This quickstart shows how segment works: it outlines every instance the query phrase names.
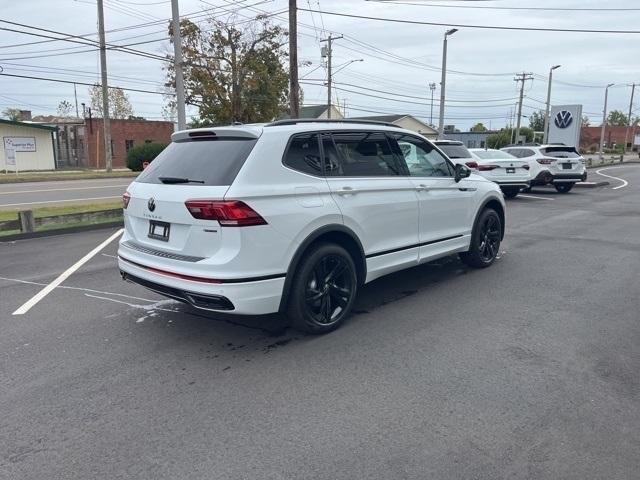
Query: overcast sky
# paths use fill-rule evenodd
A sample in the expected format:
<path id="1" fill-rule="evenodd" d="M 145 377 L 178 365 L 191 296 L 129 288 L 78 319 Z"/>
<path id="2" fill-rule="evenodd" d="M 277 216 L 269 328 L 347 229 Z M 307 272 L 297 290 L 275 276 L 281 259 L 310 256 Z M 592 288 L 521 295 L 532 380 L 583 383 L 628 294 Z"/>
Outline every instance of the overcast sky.
<path id="1" fill-rule="evenodd" d="M 335 73 L 334 101 L 345 102 L 348 116 L 374 115 L 379 113 L 410 113 L 428 122 L 430 118 L 430 82 L 439 84 L 443 34 L 448 27 L 392 23 L 335 16 L 331 12 L 452 24 L 584 29 L 640 30 L 640 2 L 628 0 L 493 0 L 475 2 L 407 0 L 383 3 L 360 0 L 297 0 L 300 8 L 323 10 L 324 14 L 299 11 L 299 59 L 311 64 L 300 69 L 300 77 L 323 80 L 327 73 L 322 63 L 319 39 L 331 33 L 346 36 L 334 43 L 334 71 L 350 60 L 363 59 Z M 465 130 L 478 121 L 495 129 L 504 126 L 517 100 L 516 72 L 533 72 L 534 80 L 526 83 L 523 115 L 544 107 L 549 67 L 558 63 L 563 66 L 554 73 L 552 104 L 581 104 L 594 125 L 601 122 L 605 84 L 615 83 L 609 94 L 609 109 L 628 110 L 631 82 L 640 82 L 639 50 L 640 34 L 568 33 L 490 30 L 461 27 L 449 40 L 446 113 L 444 122 Z M 60 41 L 18 46 L 14 45 L 46 39 L 0 30 L 0 64 L 4 73 L 90 82 L 99 81 L 98 52 L 81 45 Z M 96 35 L 96 0 L 39 0 L 3 1 L 0 19 L 78 35 Z M 169 0 L 104 0 L 107 31 L 152 22 L 156 24 L 107 33 L 107 43 L 124 44 L 166 38 L 166 24 L 156 23 L 171 16 Z M 0 76 L 0 108 L 17 107 L 32 110 L 34 114 L 52 114 L 61 100 L 73 101 L 73 85 Z M 109 84 L 160 92 L 164 79 L 163 62 L 108 50 Z M 257 14 L 257 10 L 275 12 L 287 10 L 288 0 L 180 0 L 180 14 L 196 15 L 204 10 L 227 19 L 230 10 L 236 10 L 240 21 Z M 160 120 L 164 97 L 148 93 L 129 92 L 135 114 Z M 303 84 L 305 104 L 326 103 L 326 87 Z M 163 55 L 170 49 L 167 40 L 135 45 L 137 49 Z M 514 10 L 485 7 L 530 7 L 544 8 L 578 8 L 611 9 L 606 11 Z M 88 86 L 78 86 L 78 101 L 88 103 Z M 287 26 L 287 14 L 270 17 L 275 22 Z M 437 123 L 439 88 L 435 93 L 434 123 Z M 1 22 L 0 27 L 21 30 L 25 28 Z M 386 93 L 360 90 L 350 85 L 364 87 Z M 640 101 L 635 101 L 634 111 L 640 113 Z M 188 114 L 197 115 L 193 107 Z"/>

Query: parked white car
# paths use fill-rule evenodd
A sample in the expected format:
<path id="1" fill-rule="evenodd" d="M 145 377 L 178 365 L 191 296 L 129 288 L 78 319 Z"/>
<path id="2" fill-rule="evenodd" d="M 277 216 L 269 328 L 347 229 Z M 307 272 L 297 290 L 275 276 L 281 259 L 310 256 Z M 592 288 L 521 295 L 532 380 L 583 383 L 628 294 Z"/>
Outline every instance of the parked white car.
<path id="1" fill-rule="evenodd" d="M 460 166 L 455 166 L 424 137 L 389 124 L 367 122 L 286 120 L 268 124 L 206 128 L 173 133 L 171 144 L 130 184 L 123 198 L 125 225 L 118 252 L 118 264 L 123 278 L 200 309 L 238 314 L 286 313 L 297 328 L 317 334 L 335 329 L 349 315 L 360 286 L 379 277 L 454 253 L 472 267 L 488 267 L 497 256 L 505 228 L 504 201 L 498 186 Z"/>
<path id="2" fill-rule="evenodd" d="M 487 149 L 473 148 L 469 150 L 476 162 L 466 162 L 466 165 L 477 170 L 477 173 L 494 182 L 499 185 L 506 198 L 512 198 L 516 197 L 520 190 L 529 187 L 530 175 L 530 168 L 527 161 L 518 159 L 509 153 L 500 150 L 492 149 Z"/>
<path id="3" fill-rule="evenodd" d="M 557 144 L 542 145 L 534 144 L 530 145 L 526 144 L 505 147 L 500 149 L 520 159 L 526 160 L 530 167 L 531 178 L 530 182 L 531 186 L 553 184 L 557 191 L 561 193 L 568 193 L 578 181 L 586 181 L 587 175 L 584 158 L 579 154 L 575 147 Z"/>

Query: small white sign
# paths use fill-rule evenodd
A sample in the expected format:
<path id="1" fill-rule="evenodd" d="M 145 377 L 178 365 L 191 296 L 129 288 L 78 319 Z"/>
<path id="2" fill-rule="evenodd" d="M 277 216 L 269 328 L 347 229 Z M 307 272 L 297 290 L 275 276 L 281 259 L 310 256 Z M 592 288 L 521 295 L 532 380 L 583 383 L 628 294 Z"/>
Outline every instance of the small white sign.
<path id="1" fill-rule="evenodd" d="M 634 141 L 634 145 L 640 145 L 640 134 L 636 134 L 635 137 Z"/>
<path id="2" fill-rule="evenodd" d="M 36 141 L 35 137 L 4 137 L 4 144 L 5 150 L 8 148 L 12 149 L 17 152 L 36 152 Z"/>
<path id="3" fill-rule="evenodd" d="M 5 163 L 8 167 L 10 165 L 15 166 L 16 164 L 16 153 L 15 149 L 11 148 L 7 148 L 5 145 Z"/>

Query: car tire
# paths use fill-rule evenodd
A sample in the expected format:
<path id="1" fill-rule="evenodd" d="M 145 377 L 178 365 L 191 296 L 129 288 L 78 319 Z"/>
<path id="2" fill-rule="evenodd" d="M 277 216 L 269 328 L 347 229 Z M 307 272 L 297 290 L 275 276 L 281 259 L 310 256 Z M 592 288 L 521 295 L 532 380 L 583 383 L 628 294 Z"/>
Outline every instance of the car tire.
<path id="1" fill-rule="evenodd" d="M 499 252 L 501 237 L 501 221 L 500 217 L 496 211 L 490 208 L 486 208 L 479 214 L 473 231 L 469 250 L 459 254 L 461 261 L 467 265 L 476 268 L 485 268 L 491 265 L 495 260 Z"/>
<path id="2" fill-rule="evenodd" d="M 517 188 L 505 188 L 502 190 L 504 197 L 508 199 L 512 199 L 516 197 L 520 191 L 520 188 L 515 187 Z"/>
<path id="3" fill-rule="evenodd" d="M 320 334 L 327 333 L 339 327 L 350 314 L 356 297 L 358 286 L 355 263 L 347 251 L 337 244 L 321 243 L 306 252 L 294 275 L 287 308 L 287 314 L 292 326 L 297 329 L 312 334 Z"/>
<path id="4" fill-rule="evenodd" d="M 554 184 L 554 186 L 557 192 L 562 193 L 566 193 L 570 192 L 575 184 L 573 183 L 556 183 L 558 184 Z"/>

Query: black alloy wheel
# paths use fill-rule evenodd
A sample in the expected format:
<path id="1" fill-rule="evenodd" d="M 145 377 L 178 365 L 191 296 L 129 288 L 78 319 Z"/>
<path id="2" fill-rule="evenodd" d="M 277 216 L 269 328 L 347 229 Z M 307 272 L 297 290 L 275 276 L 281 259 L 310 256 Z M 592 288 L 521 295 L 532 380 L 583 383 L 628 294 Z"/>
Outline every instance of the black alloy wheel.
<path id="1" fill-rule="evenodd" d="M 500 228 L 499 217 L 492 215 L 484 217 L 480 232 L 481 243 L 478 248 L 480 257 L 484 262 L 489 263 L 493 261 L 497 255 L 499 251 L 501 233 Z"/>
<path id="2" fill-rule="evenodd" d="M 351 311 L 356 295 L 358 286 L 355 265 L 349 253 L 337 244 L 320 244 L 306 254 L 298 267 L 293 282 L 288 308 L 288 314 L 294 327 L 310 333 L 326 333 L 338 327 Z"/>
<path id="3" fill-rule="evenodd" d="M 461 260 L 466 264 L 472 267 L 479 268 L 484 268 L 490 266 L 498 256 L 502 237 L 502 225 L 501 218 L 496 211 L 491 208 L 486 208 L 479 214 L 472 233 L 469 250 L 459 254 Z"/>

